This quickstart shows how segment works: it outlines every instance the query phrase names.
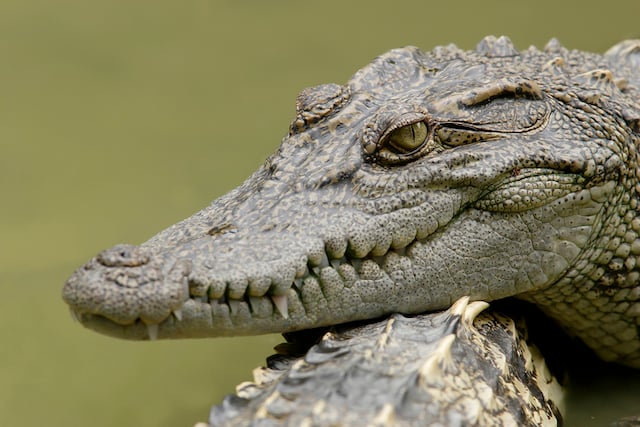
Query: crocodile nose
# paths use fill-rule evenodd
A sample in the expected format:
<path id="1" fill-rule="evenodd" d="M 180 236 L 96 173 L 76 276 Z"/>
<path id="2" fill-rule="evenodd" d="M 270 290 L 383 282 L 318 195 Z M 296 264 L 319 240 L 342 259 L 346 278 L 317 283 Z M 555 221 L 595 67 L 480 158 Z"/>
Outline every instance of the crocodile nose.
<path id="1" fill-rule="evenodd" d="M 150 258 L 149 255 L 149 251 L 138 246 L 122 244 L 100 252 L 95 259 L 104 266 L 109 267 L 137 267 L 148 263 Z"/>

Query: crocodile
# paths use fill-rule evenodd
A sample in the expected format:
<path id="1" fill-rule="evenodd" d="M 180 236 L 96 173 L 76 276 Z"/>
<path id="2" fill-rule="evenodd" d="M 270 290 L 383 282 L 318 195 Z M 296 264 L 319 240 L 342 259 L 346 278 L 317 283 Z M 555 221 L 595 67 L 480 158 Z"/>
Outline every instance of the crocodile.
<path id="1" fill-rule="evenodd" d="M 315 344 L 316 334 L 305 331 L 286 335 L 288 342 L 276 347 L 277 353 L 267 358 L 267 367 L 254 370 L 254 381 L 241 383 L 234 395 L 229 395 L 211 410 L 208 424 L 200 423 L 195 427 L 288 426 L 334 427 L 339 426 L 484 426 L 555 426 L 563 424 L 563 387 L 550 371 L 537 347 L 531 344 L 525 316 L 513 311 L 507 315 L 480 301 L 471 302 L 465 296 L 445 311 L 409 316 L 394 314 L 385 319 L 333 327 Z"/>
<path id="2" fill-rule="evenodd" d="M 298 331 L 400 313 L 408 315 L 445 310 L 462 297 L 475 301 L 494 301 L 512 297 L 533 304 L 569 334 L 581 340 L 604 360 L 640 368 L 640 238 L 638 145 L 640 141 L 640 39 L 621 42 L 602 55 L 564 48 L 555 38 L 542 51 L 533 47 L 519 52 L 507 37 L 486 37 L 470 52 L 449 44 L 425 53 L 412 46 L 388 51 L 360 70 L 345 85 L 325 84 L 303 90 L 297 97 L 295 117 L 278 150 L 244 183 L 194 215 L 170 227 L 140 245 L 118 245 L 97 254 L 67 280 L 62 293 L 74 317 L 87 327 L 108 335 L 128 339 L 210 337 Z"/>

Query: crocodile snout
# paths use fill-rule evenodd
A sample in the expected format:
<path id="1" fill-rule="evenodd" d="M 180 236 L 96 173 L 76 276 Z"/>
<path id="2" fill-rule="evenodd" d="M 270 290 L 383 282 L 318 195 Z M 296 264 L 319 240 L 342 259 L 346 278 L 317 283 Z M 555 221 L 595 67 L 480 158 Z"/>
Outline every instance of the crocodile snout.
<path id="1" fill-rule="evenodd" d="M 127 245 L 122 244 L 103 251 L 74 273 L 65 284 L 63 291 L 63 298 L 69 305 L 75 318 L 83 323 L 92 322 L 99 317 L 108 319 L 118 325 L 131 325 L 140 321 L 149 328 L 149 337 L 156 338 L 158 324 L 174 315 L 179 318 L 182 305 L 188 297 L 188 276 L 191 270 L 191 262 L 186 260 L 173 260 L 173 262 L 155 257 L 152 250 L 143 246 Z"/>

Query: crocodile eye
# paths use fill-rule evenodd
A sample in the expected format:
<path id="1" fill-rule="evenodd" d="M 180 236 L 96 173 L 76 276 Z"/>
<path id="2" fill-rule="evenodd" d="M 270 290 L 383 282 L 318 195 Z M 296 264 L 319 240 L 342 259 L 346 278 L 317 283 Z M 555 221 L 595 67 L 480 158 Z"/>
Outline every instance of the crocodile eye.
<path id="1" fill-rule="evenodd" d="M 422 157 L 438 147 L 434 146 L 433 129 L 428 113 L 425 108 L 419 105 L 411 104 L 398 105 L 390 104 L 382 107 L 362 128 L 358 137 L 361 142 L 365 159 L 369 162 L 387 166 L 406 164 Z"/>
<path id="2" fill-rule="evenodd" d="M 427 125 L 424 122 L 420 121 L 393 130 L 386 138 L 386 142 L 387 148 L 398 154 L 409 154 L 421 148 L 424 144 L 428 135 Z"/>
<path id="3" fill-rule="evenodd" d="M 379 163 L 390 165 L 404 164 L 415 160 L 423 156 L 434 148 L 429 142 L 434 140 L 430 136 L 430 129 L 425 121 L 417 121 L 391 130 L 382 136 L 378 144 L 378 148 L 375 157 Z"/>

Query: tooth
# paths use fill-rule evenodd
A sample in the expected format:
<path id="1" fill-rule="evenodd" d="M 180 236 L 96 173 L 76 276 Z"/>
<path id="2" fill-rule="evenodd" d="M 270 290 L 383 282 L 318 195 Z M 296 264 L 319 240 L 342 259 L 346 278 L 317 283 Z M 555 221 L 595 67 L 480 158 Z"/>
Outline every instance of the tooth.
<path id="1" fill-rule="evenodd" d="M 238 311 L 239 306 L 241 301 L 233 299 L 228 299 L 227 303 L 228 303 L 231 315 L 235 315 Z"/>
<path id="2" fill-rule="evenodd" d="M 183 285 L 184 299 L 187 300 L 189 296 L 189 282 L 187 277 L 185 276 L 183 279 Z"/>
<path id="3" fill-rule="evenodd" d="M 182 321 L 182 310 L 180 309 L 173 311 L 173 314 L 178 321 Z"/>
<path id="4" fill-rule="evenodd" d="M 293 282 L 293 286 L 294 286 L 299 290 L 303 289 L 302 288 L 303 279 L 301 278 L 295 278 Z"/>
<path id="5" fill-rule="evenodd" d="M 283 317 L 283 318 L 288 319 L 288 309 L 287 296 L 285 295 L 271 295 L 271 298 L 273 303 Z"/>
<path id="6" fill-rule="evenodd" d="M 321 269 L 326 267 L 329 266 L 329 261 L 326 252 L 323 252 L 319 266 Z"/>
<path id="7" fill-rule="evenodd" d="M 337 270 L 342 265 L 348 263 L 348 261 L 346 257 L 343 257 L 339 259 L 332 259 L 330 263 L 333 268 Z"/>
<path id="8" fill-rule="evenodd" d="M 70 314 L 74 322 L 81 323 L 81 316 L 83 316 L 79 313 L 70 308 Z"/>
<path id="9" fill-rule="evenodd" d="M 269 298 L 263 297 L 255 297 L 249 296 L 246 300 L 249 306 L 249 311 L 250 315 L 256 318 L 261 319 L 267 319 L 272 317 L 274 309 L 272 304 Z"/>
<path id="10" fill-rule="evenodd" d="M 158 324 L 147 324 L 149 339 L 153 341 L 158 339 Z"/>

